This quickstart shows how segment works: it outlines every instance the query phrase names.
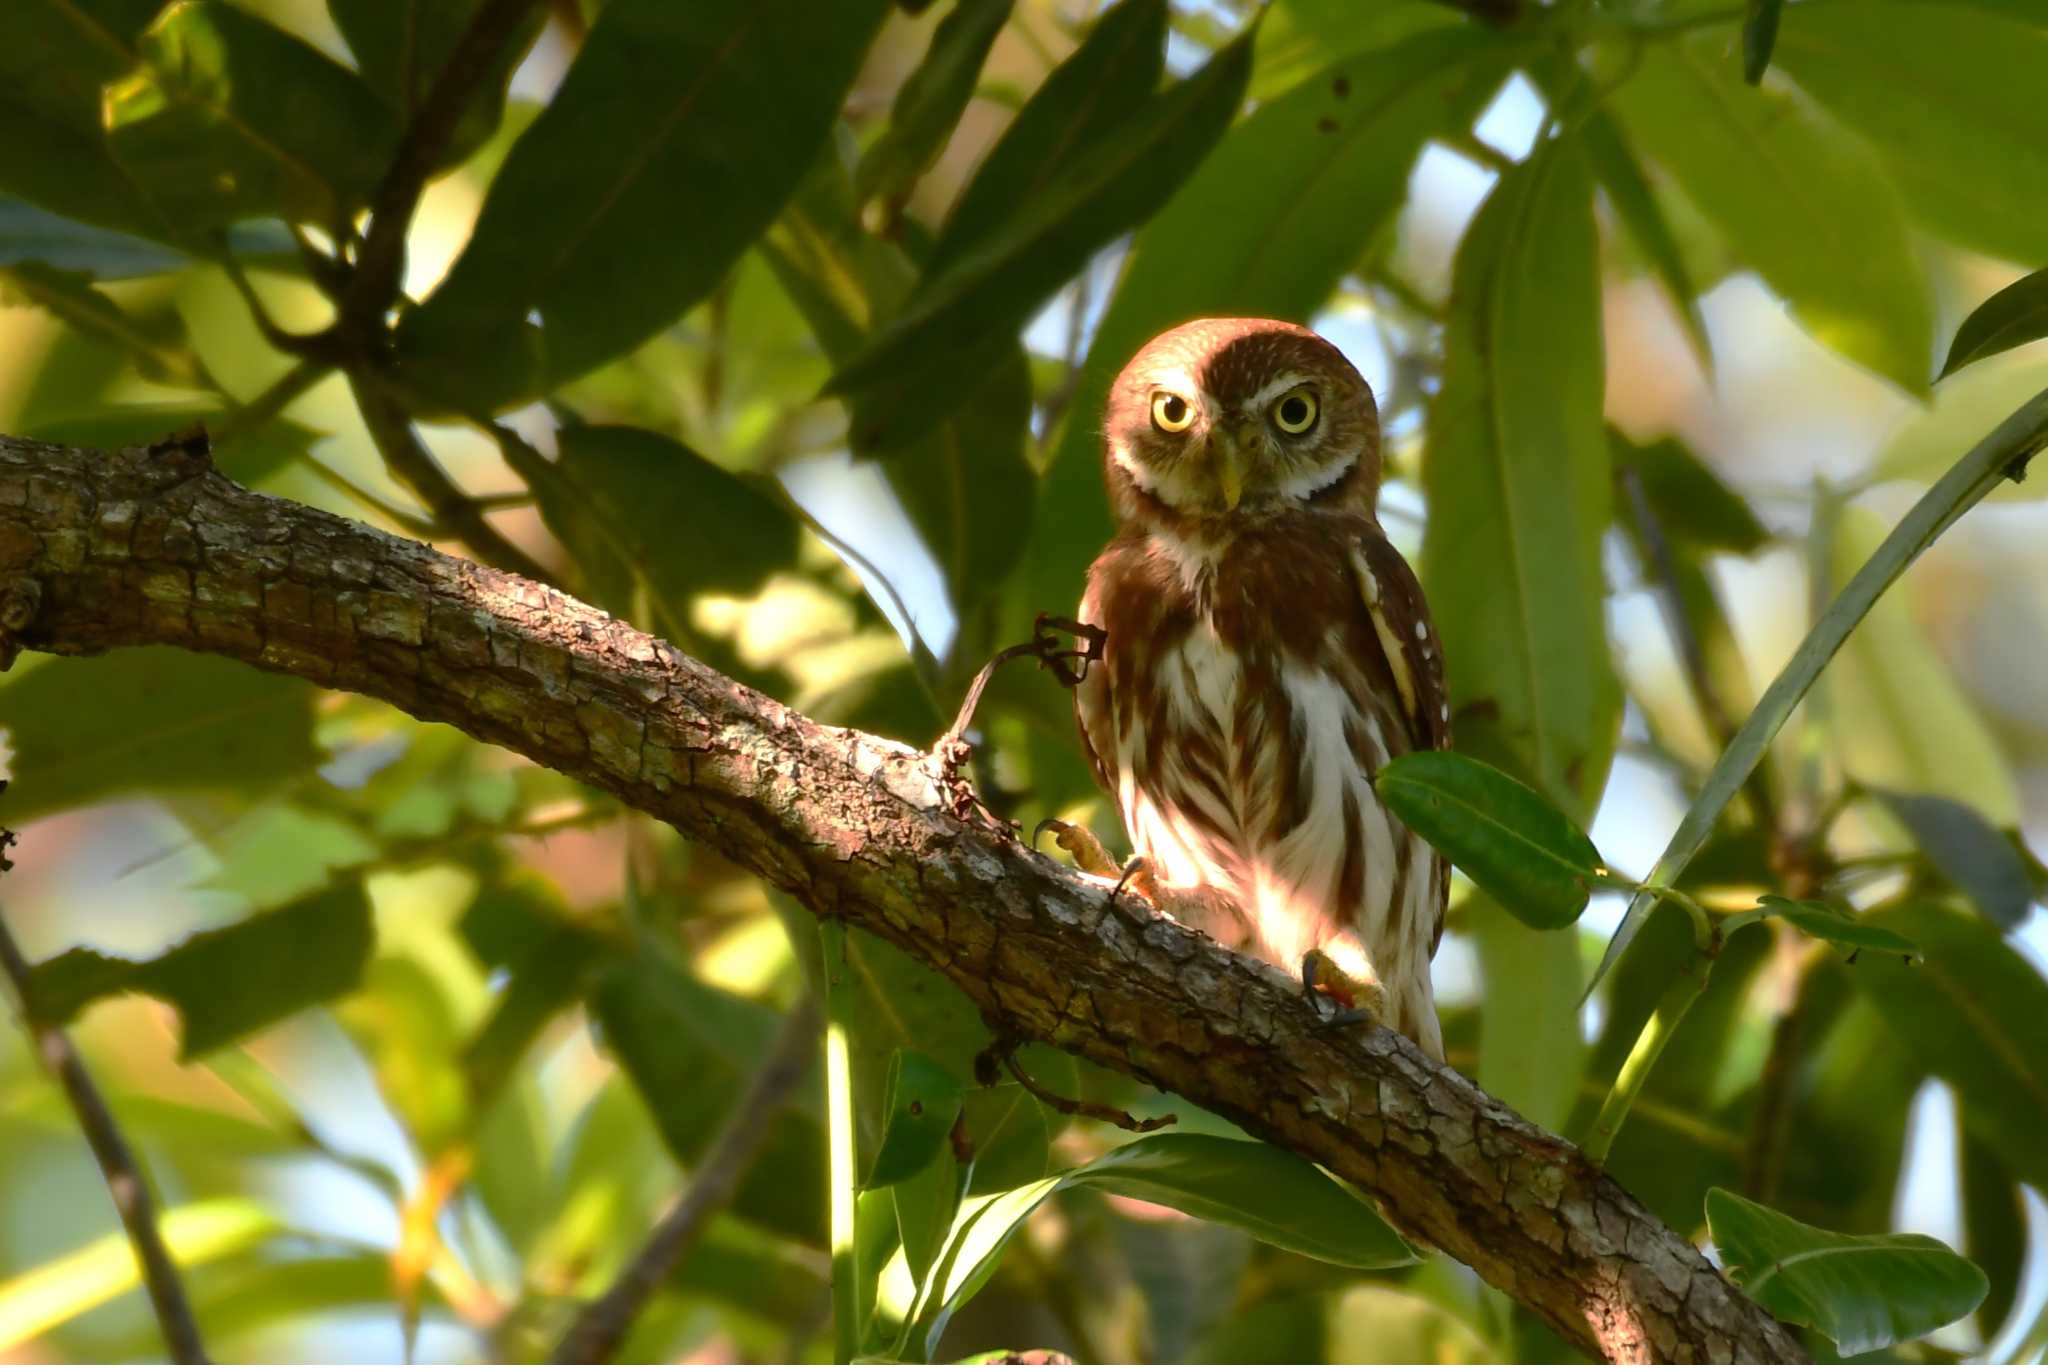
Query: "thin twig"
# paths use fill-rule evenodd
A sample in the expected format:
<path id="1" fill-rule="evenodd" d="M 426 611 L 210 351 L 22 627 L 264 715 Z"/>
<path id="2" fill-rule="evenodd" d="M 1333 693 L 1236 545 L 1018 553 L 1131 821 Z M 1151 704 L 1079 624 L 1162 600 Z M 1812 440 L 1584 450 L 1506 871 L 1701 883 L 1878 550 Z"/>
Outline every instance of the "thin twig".
<path id="1" fill-rule="evenodd" d="M 290 404 L 325 378 L 333 368 L 324 360 L 304 358 L 254 398 L 230 411 L 213 429 L 211 435 L 216 446 L 223 446 L 236 439 L 251 434 L 279 416 Z"/>
<path id="2" fill-rule="evenodd" d="M 155 1205 L 145 1174 L 65 1031 L 36 1020 L 31 1001 L 31 968 L 5 923 L 0 919 L 0 965 L 15 988 L 21 1020 L 41 1061 L 61 1086 L 100 1169 L 134 1252 L 170 1357 L 178 1365 L 210 1365 L 208 1357 L 175 1264 L 159 1234 Z M 5 852 L 16 840 L 12 830 L 0 830 L 0 872 L 13 867 Z"/>
<path id="3" fill-rule="evenodd" d="M 486 0 L 458 41 L 414 116 L 371 202 L 371 220 L 342 309 L 341 327 L 357 341 L 364 341 L 382 327 L 384 313 L 397 298 L 405 257 L 406 234 L 427 180 L 441 160 L 462 117 L 511 38 L 529 16 L 539 0 Z"/>
<path id="4" fill-rule="evenodd" d="M 730 1112 L 693 1175 L 689 1187 L 657 1225 L 645 1244 L 602 1296 L 585 1307 L 550 1358 L 551 1365 L 596 1365 L 611 1358 L 653 1293 L 693 1247 L 712 1216 L 727 1203 L 768 1137 L 772 1117 L 788 1100 L 813 1063 L 821 1017 L 815 1001 L 808 996 L 790 1012 L 770 1054 Z"/>
<path id="5" fill-rule="evenodd" d="M 1025 1071 L 1012 1051 L 1003 1058 L 1005 1068 L 1016 1082 L 1037 1100 L 1067 1117 L 1086 1117 L 1110 1124 L 1126 1131 L 1144 1134 L 1175 1125 L 1178 1121 L 1177 1114 L 1170 1113 L 1142 1120 L 1123 1110 L 1108 1105 L 1061 1095 L 1046 1088 Z"/>

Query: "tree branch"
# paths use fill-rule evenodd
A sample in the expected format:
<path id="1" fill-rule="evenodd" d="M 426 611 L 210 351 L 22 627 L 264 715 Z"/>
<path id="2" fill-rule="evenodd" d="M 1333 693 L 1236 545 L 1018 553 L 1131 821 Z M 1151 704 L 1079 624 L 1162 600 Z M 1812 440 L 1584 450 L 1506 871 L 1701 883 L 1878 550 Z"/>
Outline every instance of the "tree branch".
<path id="1" fill-rule="evenodd" d="M 944 973 L 980 1007 L 998 1033 L 1042 1040 L 1207 1107 L 1371 1192 L 1401 1230 L 1464 1261 L 1580 1347 L 1616 1360 L 1802 1361 L 1794 1338 L 1568 1142 L 1539 1129 L 1389 1031 L 1327 1032 L 1292 978 L 1095 888 L 984 819 L 953 816 L 936 766 L 923 752 L 861 732 L 819 725 L 598 611 L 543 586 L 232 484 L 188 443 L 104 454 L 0 438 L 0 657 L 22 647 L 77 655 L 142 643 L 184 646 L 375 697 L 562 771 L 701 840 L 806 905 L 877 935 Z"/>
<path id="2" fill-rule="evenodd" d="M 100 1169 L 109 1194 L 132 1247 L 170 1359 L 177 1365 L 208 1365 L 208 1358 L 176 1265 L 160 1235 L 154 1201 L 146 1177 L 74 1046 L 63 1029 L 37 1020 L 31 998 L 31 969 L 6 924 L 0 919 L 0 966 L 16 990 L 22 1023 L 41 1062 L 59 1084 Z M 16 836 L 0 829 L 0 872 L 12 868 L 5 852 Z"/>

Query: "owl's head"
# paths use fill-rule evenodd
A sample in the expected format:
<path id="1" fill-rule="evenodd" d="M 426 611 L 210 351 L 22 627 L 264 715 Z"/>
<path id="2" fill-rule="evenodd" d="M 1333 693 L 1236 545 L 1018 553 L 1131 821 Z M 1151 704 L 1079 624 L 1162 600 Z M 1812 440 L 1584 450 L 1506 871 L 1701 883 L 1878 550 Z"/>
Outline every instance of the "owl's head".
<path id="1" fill-rule="evenodd" d="M 1336 507 L 1373 514 L 1380 474 L 1380 434 L 1376 407 L 1370 387 L 1336 347 L 1302 326 L 1268 319 L 1210 318 L 1185 323 L 1154 338 L 1127 364 L 1111 386 L 1105 421 L 1105 471 L 1113 505 L 1123 524 L 1174 524 L 1184 532 L 1220 534 L 1236 522 L 1307 507 Z"/>

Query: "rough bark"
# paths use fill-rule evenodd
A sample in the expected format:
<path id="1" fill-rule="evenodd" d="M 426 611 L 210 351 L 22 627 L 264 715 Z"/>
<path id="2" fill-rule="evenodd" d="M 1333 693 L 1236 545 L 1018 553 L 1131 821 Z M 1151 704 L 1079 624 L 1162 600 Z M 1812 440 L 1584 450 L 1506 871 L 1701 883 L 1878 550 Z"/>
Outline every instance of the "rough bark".
<path id="1" fill-rule="evenodd" d="M 1728 1284 L 1696 1249 L 1580 1155 L 1386 1030 L 1314 1032 L 1317 1017 L 1287 976 L 1116 901 L 961 807 L 924 753 L 883 738 L 819 724 L 561 593 L 296 504 L 249 492 L 213 471 L 201 441 L 105 454 L 0 438 L 0 658 L 21 647 L 75 655 L 146 643 L 188 647 L 379 698 L 421 719 L 445 722 L 577 778 L 669 823 L 782 888 L 815 913 L 843 917 L 937 968 L 969 995 L 999 1031 L 1045 1041 L 1188 1098 L 1370 1190 L 1397 1227 L 1463 1261 L 1579 1346 L 1614 1360 L 1763 1362 L 1805 1359 L 1790 1333 Z"/>

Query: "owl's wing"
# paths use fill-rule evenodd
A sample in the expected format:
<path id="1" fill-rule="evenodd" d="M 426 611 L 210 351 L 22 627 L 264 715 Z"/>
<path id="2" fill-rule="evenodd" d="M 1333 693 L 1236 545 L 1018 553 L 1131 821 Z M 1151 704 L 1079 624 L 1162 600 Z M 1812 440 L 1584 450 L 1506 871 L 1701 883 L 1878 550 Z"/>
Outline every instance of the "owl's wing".
<path id="1" fill-rule="evenodd" d="M 1114 724 L 1110 661 L 1106 658 L 1091 663 L 1074 692 L 1075 713 L 1083 752 L 1099 786 L 1114 800 L 1119 790 Z M 1090 584 L 1081 604 L 1079 618 L 1084 623 L 1103 626 L 1095 573 L 1091 573 Z"/>

